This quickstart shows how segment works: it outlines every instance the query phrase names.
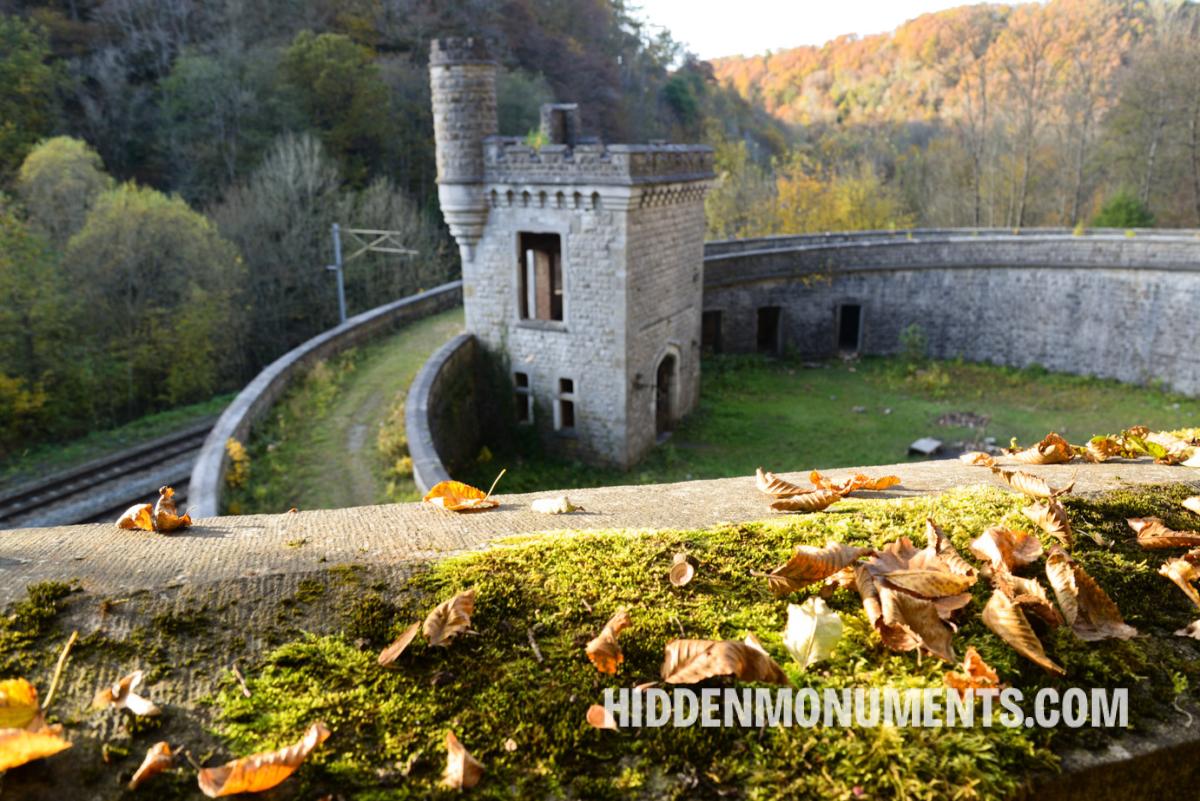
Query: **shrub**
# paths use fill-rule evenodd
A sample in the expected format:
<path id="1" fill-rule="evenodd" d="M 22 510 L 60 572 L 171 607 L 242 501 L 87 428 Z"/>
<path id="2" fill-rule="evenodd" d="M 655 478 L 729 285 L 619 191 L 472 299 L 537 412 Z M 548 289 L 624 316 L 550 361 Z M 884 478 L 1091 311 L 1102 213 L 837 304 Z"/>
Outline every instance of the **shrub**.
<path id="1" fill-rule="evenodd" d="M 927 357 L 928 339 L 919 323 L 913 323 L 901 330 L 900 339 L 901 357 L 910 364 L 924 361 Z"/>
<path id="2" fill-rule="evenodd" d="M 1119 228 L 1146 228 L 1155 226 L 1155 218 L 1145 203 L 1131 193 L 1123 190 L 1111 196 L 1092 219 L 1092 227 Z"/>
<path id="3" fill-rule="evenodd" d="M 111 188 L 113 181 L 105 172 L 100 156 L 82 140 L 61 136 L 40 142 L 28 155 L 20 166 L 16 186 L 35 226 L 60 248 L 75 233 L 83 227 L 88 211 L 101 193 Z"/>

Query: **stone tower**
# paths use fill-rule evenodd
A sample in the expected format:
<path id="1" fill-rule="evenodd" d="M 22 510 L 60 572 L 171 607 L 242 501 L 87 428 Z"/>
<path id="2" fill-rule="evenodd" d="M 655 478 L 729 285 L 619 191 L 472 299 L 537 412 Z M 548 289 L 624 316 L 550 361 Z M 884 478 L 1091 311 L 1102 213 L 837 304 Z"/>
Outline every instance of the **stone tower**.
<path id="1" fill-rule="evenodd" d="M 430 64 L 440 200 L 443 214 L 462 254 L 466 325 L 488 352 L 507 358 L 515 394 L 517 423 L 535 426 L 549 450 L 590 462 L 627 467 L 637 462 L 698 401 L 705 219 L 702 200 L 712 177 L 712 149 L 694 145 L 605 145 L 581 134 L 579 108 L 573 104 L 549 104 L 541 110 L 541 147 L 534 148 L 521 139 L 496 135 L 495 66 L 477 39 L 446 39 L 432 43 Z"/>

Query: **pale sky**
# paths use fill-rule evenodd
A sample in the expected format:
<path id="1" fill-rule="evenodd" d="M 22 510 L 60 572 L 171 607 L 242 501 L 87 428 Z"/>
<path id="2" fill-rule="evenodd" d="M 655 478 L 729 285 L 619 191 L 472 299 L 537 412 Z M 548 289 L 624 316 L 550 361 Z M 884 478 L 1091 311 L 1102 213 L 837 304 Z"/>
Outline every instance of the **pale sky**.
<path id="1" fill-rule="evenodd" d="M 845 33 L 870 34 L 891 31 L 906 21 L 927 12 L 971 4 L 974 0 L 634 0 L 629 5 L 641 8 L 639 16 L 653 25 L 667 28 L 675 40 L 683 42 L 702 59 L 731 55 L 752 55 L 804 45 L 818 45 Z M 1008 0 L 1011 5 L 1026 0 Z"/>

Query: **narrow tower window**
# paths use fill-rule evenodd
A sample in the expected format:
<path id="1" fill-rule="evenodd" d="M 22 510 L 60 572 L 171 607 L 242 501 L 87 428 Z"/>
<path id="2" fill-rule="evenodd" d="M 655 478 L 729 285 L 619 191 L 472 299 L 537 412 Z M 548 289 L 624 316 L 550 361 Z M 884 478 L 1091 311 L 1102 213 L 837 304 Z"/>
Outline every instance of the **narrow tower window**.
<path id="1" fill-rule="evenodd" d="M 559 393 L 556 408 L 556 423 L 555 427 L 558 432 L 565 434 L 573 434 L 575 429 L 575 404 L 574 381 L 569 378 L 559 378 Z"/>
<path id="2" fill-rule="evenodd" d="M 533 398 L 527 373 L 514 372 L 514 381 L 515 403 L 517 422 L 523 424 L 531 423 L 533 418 Z"/>
<path id="3" fill-rule="evenodd" d="M 560 235 L 554 234 L 520 233 L 519 238 L 520 260 L 519 265 L 519 311 L 521 319 L 529 319 L 563 321 L 563 286 Z"/>

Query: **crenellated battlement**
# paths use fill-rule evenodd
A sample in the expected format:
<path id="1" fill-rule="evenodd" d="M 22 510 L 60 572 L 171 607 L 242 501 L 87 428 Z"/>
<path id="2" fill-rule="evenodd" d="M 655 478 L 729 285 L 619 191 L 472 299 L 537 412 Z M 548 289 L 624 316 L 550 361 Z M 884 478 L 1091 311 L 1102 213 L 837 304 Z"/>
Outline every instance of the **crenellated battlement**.
<path id="1" fill-rule="evenodd" d="M 550 144 L 535 149 L 518 138 L 493 136 L 484 142 L 485 179 L 490 183 L 600 184 L 621 185 L 701 181 L 713 178 L 713 152 L 711 147 L 700 145 L 651 144 L 645 145 L 609 145 L 593 142 L 582 142 L 574 146 Z"/>

